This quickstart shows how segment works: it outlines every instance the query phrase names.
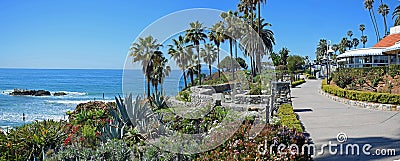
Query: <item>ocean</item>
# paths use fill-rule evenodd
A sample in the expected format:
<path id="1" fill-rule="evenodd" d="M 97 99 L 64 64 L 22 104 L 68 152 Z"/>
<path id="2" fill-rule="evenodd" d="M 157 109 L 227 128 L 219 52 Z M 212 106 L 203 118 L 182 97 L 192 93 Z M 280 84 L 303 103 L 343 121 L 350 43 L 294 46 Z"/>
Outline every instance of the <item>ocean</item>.
<path id="1" fill-rule="evenodd" d="M 129 93 L 135 95 L 144 95 L 145 85 L 144 77 L 141 70 L 128 70 L 123 80 L 123 70 L 93 69 L 0 69 L 0 127 L 3 128 L 19 126 L 37 120 L 52 119 L 56 120 L 67 119 L 66 112 L 74 110 L 76 106 L 80 103 L 96 100 L 107 101 L 113 101 L 115 96 L 121 95 L 122 97 Z M 182 81 L 179 81 L 181 77 L 181 71 L 177 70 L 173 70 L 165 80 L 164 85 L 165 94 L 169 96 L 173 96 L 177 94 L 182 85 Z M 13 89 L 46 90 L 52 93 L 57 92 L 64 92 L 68 94 L 63 96 L 10 96 L 9 94 Z M 25 114 L 25 121 L 23 121 L 23 114 Z"/>

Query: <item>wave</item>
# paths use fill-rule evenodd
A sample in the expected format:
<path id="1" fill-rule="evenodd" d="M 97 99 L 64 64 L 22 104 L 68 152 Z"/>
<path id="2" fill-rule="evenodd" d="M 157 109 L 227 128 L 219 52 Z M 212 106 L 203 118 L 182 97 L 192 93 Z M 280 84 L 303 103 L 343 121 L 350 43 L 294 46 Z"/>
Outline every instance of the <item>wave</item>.
<path id="1" fill-rule="evenodd" d="M 79 92 L 65 91 L 56 91 L 59 92 L 63 92 L 67 94 L 68 97 L 68 95 L 71 96 L 84 96 L 89 94 L 85 92 Z M 50 92 L 54 94 L 55 93 L 57 92 Z"/>

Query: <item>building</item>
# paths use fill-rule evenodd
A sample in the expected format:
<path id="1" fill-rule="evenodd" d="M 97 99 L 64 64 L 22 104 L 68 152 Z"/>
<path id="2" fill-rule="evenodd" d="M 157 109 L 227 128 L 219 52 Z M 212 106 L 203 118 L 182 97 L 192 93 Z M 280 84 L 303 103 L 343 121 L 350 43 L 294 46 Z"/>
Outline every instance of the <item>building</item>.
<path id="1" fill-rule="evenodd" d="M 400 50 L 400 26 L 395 26 L 390 29 L 390 35 L 386 36 L 371 48 L 363 48 L 359 49 L 349 50 L 342 54 L 337 57 L 339 66 L 341 67 L 350 68 L 372 67 L 377 66 L 386 66 L 389 64 L 400 64 L 399 58 Z"/>

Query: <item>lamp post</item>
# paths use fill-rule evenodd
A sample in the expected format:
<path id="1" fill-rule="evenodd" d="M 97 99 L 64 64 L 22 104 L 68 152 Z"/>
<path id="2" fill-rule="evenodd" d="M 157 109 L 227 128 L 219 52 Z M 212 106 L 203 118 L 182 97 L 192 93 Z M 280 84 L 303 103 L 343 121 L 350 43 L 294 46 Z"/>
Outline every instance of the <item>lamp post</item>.
<path id="1" fill-rule="evenodd" d="M 328 41 L 329 43 L 327 45 L 326 61 L 327 67 L 327 84 L 330 84 L 329 76 L 330 68 L 330 54 L 334 52 L 331 48 L 330 45 L 331 41 L 329 39 Z"/>

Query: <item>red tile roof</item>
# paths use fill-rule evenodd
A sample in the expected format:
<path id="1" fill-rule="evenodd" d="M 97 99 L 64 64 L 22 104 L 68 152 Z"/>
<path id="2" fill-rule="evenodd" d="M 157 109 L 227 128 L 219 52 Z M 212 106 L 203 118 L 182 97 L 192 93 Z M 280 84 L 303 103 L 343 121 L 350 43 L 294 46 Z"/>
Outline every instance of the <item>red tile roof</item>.
<path id="1" fill-rule="evenodd" d="M 372 47 L 374 48 L 381 47 L 388 47 L 393 46 L 396 42 L 400 41 L 400 33 L 398 34 L 392 34 L 387 36 L 381 40 L 376 44 Z"/>

